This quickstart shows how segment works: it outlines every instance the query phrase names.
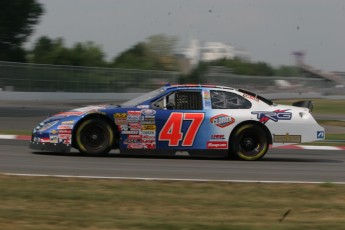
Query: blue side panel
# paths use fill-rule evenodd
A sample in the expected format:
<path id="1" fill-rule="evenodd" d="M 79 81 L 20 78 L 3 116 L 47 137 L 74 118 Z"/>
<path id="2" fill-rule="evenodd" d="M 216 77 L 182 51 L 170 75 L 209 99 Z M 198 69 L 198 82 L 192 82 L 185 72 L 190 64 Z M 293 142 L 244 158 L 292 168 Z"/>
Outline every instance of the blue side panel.
<path id="1" fill-rule="evenodd" d="M 206 149 L 228 149 L 228 140 L 231 124 L 234 123 L 234 119 L 226 114 L 218 113 L 211 110 L 192 110 L 188 111 L 184 110 L 164 110 L 142 109 L 119 109 L 113 114 L 114 120 L 120 131 L 120 149 L 165 149 L 186 150 L 191 149 L 195 150 Z"/>

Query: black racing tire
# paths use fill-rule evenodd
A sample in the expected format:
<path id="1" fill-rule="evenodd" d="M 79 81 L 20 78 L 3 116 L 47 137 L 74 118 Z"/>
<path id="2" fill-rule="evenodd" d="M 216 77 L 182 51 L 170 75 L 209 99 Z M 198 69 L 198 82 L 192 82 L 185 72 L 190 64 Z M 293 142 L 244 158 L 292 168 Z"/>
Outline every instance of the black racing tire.
<path id="1" fill-rule="evenodd" d="M 257 160 L 261 158 L 265 155 L 267 151 L 269 146 L 268 135 L 264 129 L 264 128 L 256 124 L 248 123 L 250 124 L 245 124 L 236 129 L 231 136 L 229 143 L 230 144 L 229 151 L 229 157 L 232 159 L 254 161 L 252 160 Z"/>
<path id="2" fill-rule="evenodd" d="M 112 149 L 114 141 L 114 132 L 110 124 L 106 121 L 102 119 L 98 118 L 92 118 L 84 121 L 78 126 L 75 134 L 76 136 L 75 141 L 76 139 L 76 145 L 80 152 L 87 155 L 96 155 L 100 156 L 108 154 L 111 149 Z"/>

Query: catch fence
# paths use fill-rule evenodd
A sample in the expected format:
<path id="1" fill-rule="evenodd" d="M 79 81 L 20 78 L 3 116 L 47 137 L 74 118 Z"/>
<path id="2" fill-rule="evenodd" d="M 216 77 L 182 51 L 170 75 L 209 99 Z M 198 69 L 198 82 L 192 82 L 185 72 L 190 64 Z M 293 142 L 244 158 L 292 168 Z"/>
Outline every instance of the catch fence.
<path id="1" fill-rule="evenodd" d="M 0 62 L 0 90 L 5 91 L 36 92 L 84 92 L 107 93 L 119 93 L 126 92 L 143 93 L 162 86 L 168 83 L 173 84 L 178 84 L 182 78 L 180 72 L 164 71 L 123 69 L 115 68 L 83 67 L 33 64 L 22 63 Z M 198 83 L 203 83 L 228 86 L 236 88 L 241 88 L 253 91 L 259 93 L 267 93 L 286 92 L 295 93 L 316 92 L 324 94 L 335 94 L 344 95 L 345 91 L 341 86 L 337 86 L 334 82 L 327 81 L 321 78 L 310 78 L 301 76 L 295 77 L 261 76 L 249 76 L 235 75 L 228 69 L 221 67 L 212 67 L 199 76 Z"/>

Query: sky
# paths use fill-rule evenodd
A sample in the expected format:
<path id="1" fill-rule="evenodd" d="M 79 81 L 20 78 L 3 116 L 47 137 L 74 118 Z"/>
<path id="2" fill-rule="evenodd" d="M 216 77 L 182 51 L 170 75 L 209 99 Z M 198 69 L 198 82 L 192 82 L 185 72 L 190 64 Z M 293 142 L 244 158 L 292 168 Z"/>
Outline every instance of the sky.
<path id="1" fill-rule="evenodd" d="M 220 42 L 231 44 L 237 48 L 244 48 L 249 54 L 252 61 L 264 61 L 274 66 L 285 65 L 294 65 L 293 51 L 305 51 L 305 62 L 319 69 L 327 71 L 345 71 L 345 0 L 97 0 L 37 0 L 43 5 L 45 12 L 26 46 L 31 47 L 36 39 L 41 36 L 47 36 L 51 38 L 61 37 L 65 39 L 66 45 L 71 46 L 77 42 L 92 41 L 101 46 L 109 60 L 124 51 L 152 35 L 159 34 L 164 34 L 178 37 L 178 48 L 186 47 L 191 39 L 196 39 L 202 42 Z"/>

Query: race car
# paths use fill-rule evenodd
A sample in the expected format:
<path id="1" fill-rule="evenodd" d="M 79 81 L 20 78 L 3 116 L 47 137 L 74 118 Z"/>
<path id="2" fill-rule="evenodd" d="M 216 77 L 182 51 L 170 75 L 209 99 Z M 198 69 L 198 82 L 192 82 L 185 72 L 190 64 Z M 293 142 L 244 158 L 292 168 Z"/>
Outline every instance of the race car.
<path id="1" fill-rule="evenodd" d="M 72 147 L 78 150 L 83 154 L 92 155 L 105 155 L 113 149 L 119 149 L 119 153 L 144 153 L 173 154 L 185 152 L 191 155 L 211 155 L 224 154 L 232 159 L 255 160 L 262 158 L 270 147 L 323 140 L 325 136 L 324 128 L 317 124 L 311 113 L 312 107 L 312 101 L 299 101 L 290 106 L 277 104 L 259 95 L 245 90 L 213 85 L 192 85 L 167 85 L 119 105 L 98 105 L 75 109 L 57 114 L 43 121 L 33 130 L 30 148 L 34 150 L 61 152 L 69 152 Z"/>

